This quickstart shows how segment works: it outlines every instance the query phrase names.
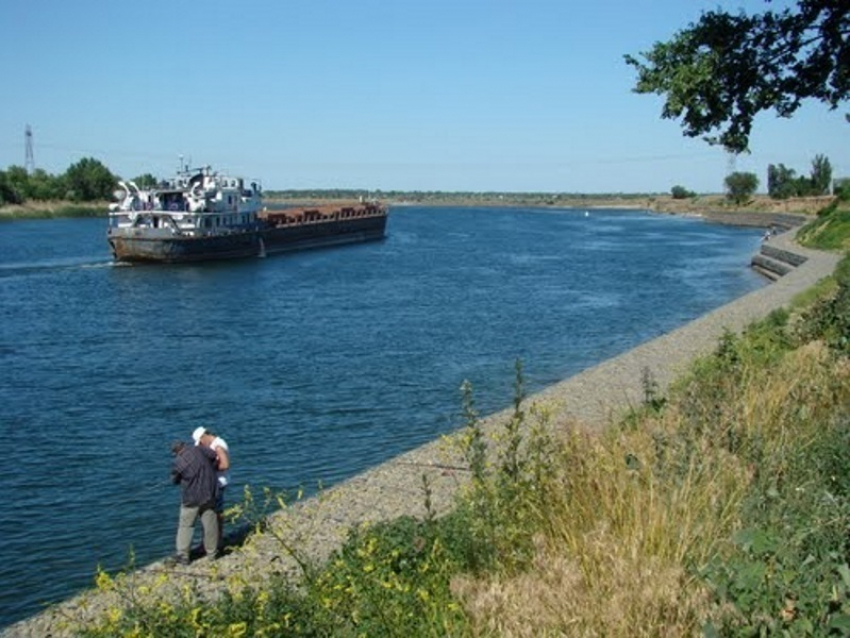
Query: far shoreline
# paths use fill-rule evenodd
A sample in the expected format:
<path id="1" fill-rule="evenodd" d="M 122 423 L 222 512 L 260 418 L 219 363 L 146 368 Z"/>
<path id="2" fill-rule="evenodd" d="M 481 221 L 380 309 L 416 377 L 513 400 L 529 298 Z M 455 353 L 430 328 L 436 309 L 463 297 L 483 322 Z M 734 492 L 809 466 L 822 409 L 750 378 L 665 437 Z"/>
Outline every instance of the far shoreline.
<path id="1" fill-rule="evenodd" d="M 514 208 L 523 207 L 596 210 L 600 209 L 645 210 L 658 213 L 701 218 L 717 223 L 761 227 L 777 225 L 787 228 L 802 224 L 833 201 L 834 197 L 812 197 L 777 200 L 764 195 L 756 195 L 746 203 L 736 204 L 722 194 L 700 195 L 686 199 L 675 199 L 670 195 L 654 194 L 575 195 L 536 193 L 436 193 L 394 193 L 382 199 L 388 206 L 469 207 L 497 207 Z M 109 202 L 38 201 L 17 205 L 0 206 L 0 221 L 87 217 L 107 217 Z M 351 197 L 298 197 L 295 192 L 270 191 L 266 198 L 266 205 L 277 207 L 302 206 L 316 206 L 350 201 Z"/>

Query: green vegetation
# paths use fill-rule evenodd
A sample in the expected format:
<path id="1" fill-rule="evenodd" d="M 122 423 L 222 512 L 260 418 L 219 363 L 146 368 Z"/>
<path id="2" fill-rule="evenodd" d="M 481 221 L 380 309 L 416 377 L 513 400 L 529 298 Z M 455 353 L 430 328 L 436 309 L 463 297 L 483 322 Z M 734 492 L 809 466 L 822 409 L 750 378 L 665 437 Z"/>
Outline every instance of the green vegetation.
<path id="1" fill-rule="evenodd" d="M 166 599 L 134 586 L 133 577 L 98 575 L 101 588 L 118 591 L 124 603 L 79 631 L 83 636 L 400 636 L 565 635 L 647 636 L 668 635 L 746 636 L 769 635 L 817 636 L 850 634 L 850 570 L 846 535 L 850 519 L 850 257 L 848 253 L 831 278 L 811 290 L 791 308 L 775 312 L 740 335 L 725 334 L 713 354 L 698 360 L 663 398 L 649 374 L 644 376 L 645 401 L 597 436 L 580 427 L 554 432 L 545 405 L 526 405 L 521 366 L 517 363 L 513 413 L 493 439 L 484 434 L 468 383 L 462 393 L 463 428 L 455 439 L 471 475 L 452 512 L 442 517 L 406 518 L 351 530 L 348 540 L 327 562 L 312 563 L 291 544 L 280 540 L 280 553 L 295 556 L 303 572 L 297 582 L 276 575 L 266 582 L 235 581 L 215 603 L 205 602 L 198 589 L 182 587 Z M 834 205 L 806 228 L 803 236 L 814 245 L 848 244 L 847 209 Z M 422 499 L 431 513 L 428 482 L 423 479 Z"/>
<path id="2" fill-rule="evenodd" d="M 345 200 L 378 198 L 382 200 L 414 204 L 439 205 L 511 205 L 534 206 L 591 206 L 596 203 L 617 200 L 624 203 L 635 202 L 639 205 L 654 194 L 625 193 L 593 194 L 557 192 L 439 191 L 413 191 L 383 190 L 371 191 L 360 189 L 318 189 L 300 190 L 288 190 L 266 191 L 265 195 L 268 200 L 300 201 L 327 200 Z"/>
<path id="3" fill-rule="evenodd" d="M 818 155 L 813 159 L 811 174 L 808 178 L 804 176 L 796 177 L 794 170 L 786 167 L 782 164 L 776 166 L 771 163 L 768 167 L 768 193 L 770 197 L 777 199 L 786 199 L 793 197 L 818 196 L 828 194 L 832 180 L 832 168 L 829 159 L 823 155 Z"/>
<path id="4" fill-rule="evenodd" d="M 64 183 L 67 190 L 66 198 L 72 201 L 97 201 L 111 198 L 117 184 L 117 178 L 101 163 L 97 160 L 92 158 L 84 158 L 68 168 L 63 177 Z"/>
<path id="5" fill-rule="evenodd" d="M 850 250 L 850 205 L 847 204 L 850 193 L 837 199 L 819 213 L 815 219 L 802 228 L 798 236 L 803 243 L 829 250 Z"/>
<path id="6" fill-rule="evenodd" d="M 833 109 L 847 100 L 850 89 L 850 45 L 847 26 L 847 4 L 830 0 L 800 0 L 795 7 L 749 15 L 741 12 L 736 15 L 720 10 L 703 13 L 699 20 L 673 36 L 669 42 L 657 42 L 650 51 L 640 54 L 644 61 L 625 55 L 626 62 L 637 70 L 638 77 L 634 90 L 639 93 L 653 93 L 666 96 L 661 116 L 671 119 L 681 118 L 684 134 L 691 137 L 708 135 L 703 139 L 737 153 L 746 151 L 754 118 L 759 112 L 773 110 L 781 117 L 790 117 L 807 98 L 818 100 Z"/>
<path id="7" fill-rule="evenodd" d="M 743 204 L 749 200 L 755 193 L 758 187 L 759 182 L 757 177 L 754 173 L 746 172 L 733 172 L 726 177 L 724 182 L 726 187 L 727 197 L 737 204 Z"/>
<path id="8" fill-rule="evenodd" d="M 77 205 L 72 203 L 59 201 L 42 204 L 14 207 L 4 212 L 0 217 L 0 223 L 18 219 L 30 219 L 37 218 L 41 219 L 64 218 L 97 217 L 103 217 L 107 204 L 100 202 L 96 202 L 89 204 L 81 204 Z"/>
<path id="9" fill-rule="evenodd" d="M 0 206 L 9 205 L 19 205 L 34 201 L 52 201 L 65 200 L 77 203 L 82 202 L 91 202 L 110 199 L 119 179 L 111 173 L 101 162 L 92 158 L 85 158 L 69 167 L 65 173 L 59 176 L 53 176 L 40 169 L 36 170 L 30 175 L 23 167 L 11 166 L 5 171 L 0 171 Z"/>
<path id="10" fill-rule="evenodd" d="M 691 198 L 696 197 L 696 193 L 695 193 L 680 185 L 672 186 L 671 193 L 672 199 L 687 199 Z"/>

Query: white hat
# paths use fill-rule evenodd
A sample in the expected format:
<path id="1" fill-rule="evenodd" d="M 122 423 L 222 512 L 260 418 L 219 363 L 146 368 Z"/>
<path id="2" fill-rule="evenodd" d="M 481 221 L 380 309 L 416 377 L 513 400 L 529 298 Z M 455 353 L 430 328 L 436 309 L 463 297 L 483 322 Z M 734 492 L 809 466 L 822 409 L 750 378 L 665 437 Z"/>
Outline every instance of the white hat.
<path id="1" fill-rule="evenodd" d="M 201 437 L 206 433 L 206 429 L 202 426 L 195 429 L 192 434 L 192 437 L 196 445 L 200 445 Z"/>

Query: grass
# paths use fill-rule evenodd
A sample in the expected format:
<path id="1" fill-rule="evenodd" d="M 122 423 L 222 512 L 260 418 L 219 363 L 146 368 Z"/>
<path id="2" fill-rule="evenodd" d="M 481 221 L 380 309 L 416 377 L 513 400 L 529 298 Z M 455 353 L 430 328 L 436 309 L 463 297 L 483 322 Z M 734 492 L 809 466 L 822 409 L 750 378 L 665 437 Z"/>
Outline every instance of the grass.
<path id="1" fill-rule="evenodd" d="M 50 202 L 31 202 L 21 205 L 9 205 L 0 207 L 0 221 L 8 221 L 26 219 L 42 219 L 84 217 L 107 217 L 108 202 L 79 204 L 66 201 L 52 201 Z"/>
<path id="2" fill-rule="evenodd" d="M 544 406 L 526 404 L 521 365 L 517 362 L 513 414 L 494 441 L 485 437 L 475 409 L 472 387 L 464 386 L 462 409 L 466 424 L 456 439 L 472 476 L 451 514 L 438 518 L 430 511 L 428 483 L 422 479 L 427 515 L 352 529 L 345 544 L 325 562 L 316 565 L 300 558 L 301 578 L 236 583 L 214 602 L 190 588 L 162 596 L 135 588 L 131 577 L 100 577 L 100 587 L 119 591 L 125 603 L 108 610 L 98 622 L 78 628 L 83 636 L 658 636 L 665 635 L 748 636 L 774 635 L 817 636 L 850 634 L 850 572 L 847 543 L 850 516 L 850 258 L 846 256 L 829 282 L 815 288 L 788 310 L 778 310 L 740 335 L 725 334 L 711 355 L 698 360 L 663 398 L 647 378 L 645 402 L 597 437 L 579 427 L 553 432 Z M 834 243 L 833 233 L 811 231 L 810 240 Z M 281 543 L 281 554 L 298 554 L 298 548 Z"/>
<path id="3" fill-rule="evenodd" d="M 806 226 L 800 234 L 800 240 L 805 243 L 829 250 L 850 250 L 850 205 L 845 198 L 838 198 L 820 212 L 816 220 Z"/>

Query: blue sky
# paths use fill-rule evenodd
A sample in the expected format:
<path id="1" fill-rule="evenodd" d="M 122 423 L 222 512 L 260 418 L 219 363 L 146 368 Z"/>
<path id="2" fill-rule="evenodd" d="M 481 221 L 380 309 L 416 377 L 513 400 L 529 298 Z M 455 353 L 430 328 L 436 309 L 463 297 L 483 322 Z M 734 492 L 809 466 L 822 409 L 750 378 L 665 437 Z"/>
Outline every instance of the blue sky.
<path id="1" fill-rule="evenodd" d="M 178 157 L 261 180 L 266 188 L 358 188 L 389 190 L 601 192 L 668 192 L 676 183 L 699 192 L 720 192 L 729 169 L 755 171 L 764 185 L 767 165 L 782 163 L 806 175 L 816 154 L 829 156 L 836 176 L 850 176 L 850 129 L 841 110 L 834 112 L 817 103 L 807 106 L 789 121 L 768 114 L 757 119 L 750 154 L 734 158 L 698 139 L 685 138 L 678 123 L 660 118 L 662 98 L 631 93 L 636 76 L 622 56 L 647 50 L 715 7 L 753 12 L 769 6 L 761 0 L 601 0 L 572 3 L 561 0 L 245 0 L 241 2 L 162 0 L 133 3 L 110 0 L 7 0 L 0 29 L 0 72 L 5 88 L 0 108 L 0 168 L 25 164 L 25 125 L 32 125 L 35 166 L 57 175 L 82 157 L 96 157 L 118 175 L 129 178 L 148 172 L 162 177 L 177 168 Z"/>

